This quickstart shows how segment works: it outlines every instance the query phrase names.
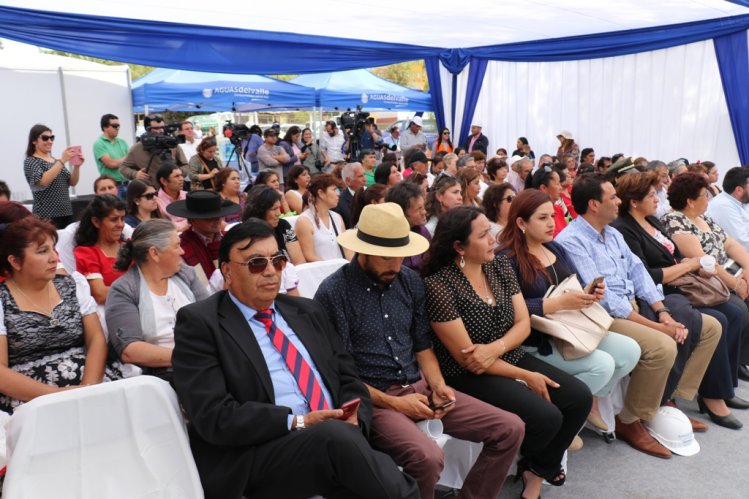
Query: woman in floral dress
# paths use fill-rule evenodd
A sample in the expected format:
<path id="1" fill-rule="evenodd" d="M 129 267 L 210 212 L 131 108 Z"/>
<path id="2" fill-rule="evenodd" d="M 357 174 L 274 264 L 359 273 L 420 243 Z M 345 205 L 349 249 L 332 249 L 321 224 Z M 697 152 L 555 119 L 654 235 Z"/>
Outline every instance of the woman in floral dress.
<path id="1" fill-rule="evenodd" d="M 119 365 L 106 365 L 107 348 L 93 299 L 81 304 L 77 298 L 75 280 L 70 276 L 56 275 L 58 257 L 55 248 L 57 236 L 54 226 L 32 215 L 8 225 L 0 241 L 0 271 L 9 278 L 0 286 L 0 410 L 11 412 L 18 406 L 39 396 L 81 386 L 90 385 L 121 378 Z"/>

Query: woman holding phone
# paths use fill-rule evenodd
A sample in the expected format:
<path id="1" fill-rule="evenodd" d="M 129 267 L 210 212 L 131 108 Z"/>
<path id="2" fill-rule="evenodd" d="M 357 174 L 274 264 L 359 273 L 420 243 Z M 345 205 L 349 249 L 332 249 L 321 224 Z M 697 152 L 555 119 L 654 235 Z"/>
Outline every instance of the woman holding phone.
<path id="1" fill-rule="evenodd" d="M 69 195 L 69 187 L 77 185 L 79 179 L 80 167 L 84 160 L 80 148 L 76 146 L 64 148 L 60 158 L 55 158 L 51 153 L 52 147 L 55 137 L 50 128 L 41 124 L 36 124 L 30 130 L 24 165 L 24 172 L 32 192 L 33 198 L 33 213 L 43 219 L 49 219 L 58 230 L 64 228 L 73 221 L 72 205 Z M 68 161 L 72 167 L 72 171 L 65 168 Z"/>

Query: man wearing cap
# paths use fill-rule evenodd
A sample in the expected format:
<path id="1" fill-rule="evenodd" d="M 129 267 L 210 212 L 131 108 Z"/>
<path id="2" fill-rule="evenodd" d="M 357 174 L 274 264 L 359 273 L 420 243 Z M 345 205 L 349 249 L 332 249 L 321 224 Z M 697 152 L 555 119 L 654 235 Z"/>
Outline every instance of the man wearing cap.
<path id="1" fill-rule="evenodd" d="M 122 175 L 129 180 L 136 179 L 146 181 L 150 181 L 153 185 L 158 185 L 156 174 L 162 164 L 162 155 L 157 151 L 146 150 L 143 146 L 142 141 L 138 141 L 132 146 L 120 165 L 119 169 Z M 164 135 L 165 131 L 165 124 L 163 118 L 159 115 L 150 115 L 143 119 L 147 135 Z M 171 155 L 173 160 L 178 166 L 183 167 L 187 165 L 188 161 L 183 151 L 177 147 L 171 150 Z"/>
<path id="2" fill-rule="evenodd" d="M 418 116 L 412 117 L 412 119 L 408 129 L 403 132 L 400 137 L 400 145 L 402 152 L 412 147 L 417 147 L 426 152 L 428 145 L 426 137 L 422 131 L 423 124 L 422 117 Z"/>
<path id="3" fill-rule="evenodd" d="M 264 140 L 264 144 L 259 147 L 257 151 L 257 155 L 260 171 L 271 170 L 277 174 L 279 182 L 283 185 L 284 181 L 283 172 L 283 164 L 288 162 L 290 158 L 283 148 L 277 145 L 278 133 L 275 128 L 269 128 L 263 132 Z"/>
<path id="4" fill-rule="evenodd" d="M 506 179 L 513 187 L 518 194 L 525 189 L 525 183 L 528 176 L 532 170 L 533 164 L 531 160 L 526 157 L 514 156 L 510 159 L 511 167 Z"/>
<path id="5" fill-rule="evenodd" d="M 419 148 L 409 154 L 404 155 L 407 167 L 403 172 L 403 178 L 407 178 L 414 173 L 421 173 L 426 176 L 428 173 L 428 159 L 424 153 Z"/>
<path id="6" fill-rule="evenodd" d="M 471 134 L 466 140 L 464 146 L 468 155 L 474 151 L 481 151 L 486 156 L 489 144 L 488 138 L 482 134 L 482 125 L 475 121 L 471 126 Z"/>
<path id="7" fill-rule="evenodd" d="M 327 159 L 326 165 L 344 160 L 343 147 L 346 140 L 342 133 L 339 130 L 335 121 L 330 120 L 325 123 L 325 132 L 321 134 L 319 143 L 320 149 L 325 155 Z"/>
<path id="8" fill-rule="evenodd" d="M 278 248 L 273 228 L 263 220 L 251 219 L 232 228 L 222 240 L 218 257 L 227 288 L 207 299 L 181 308 L 177 314 L 173 357 L 174 385 L 187 416 L 191 448 L 207 499 L 250 497 L 297 498 L 323 495 L 330 498 L 413 499 L 419 496 L 414 480 L 400 472 L 389 457 L 372 449 L 366 440 L 371 420 L 371 400 L 357 373 L 351 355 L 347 354 L 321 305 L 313 300 L 278 294 L 285 258 Z M 357 399 L 361 402 L 346 415 L 340 406 Z"/>
<path id="9" fill-rule="evenodd" d="M 223 199 L 219 194 L 212 191 L 201 190 L 189 193 L 184 200 L 177 201 L 168 205 L 166 209 L 169 214 L 187 219 L 190 227 L 180 235 L 180 245 L 184 252 L 183 259 L 188 265 L 195 267 L 199 264 L 207 280 L 213 273 L 216 267 L 222 235 L 221 227 L 224 217 L 237 212 L 241 209 L 238 204 Z"/>
<path id="10" fill-rule="evenodd" d="M 496 498 L 524 436 L 524 425 L 518 417 L 454 390 L 446 385 L 432 349 L 425 306 L 425 288 L 417 273 L 401 264 L 405 257 L 423 253 L 428 247 L 427 239 L 413 232 L 400 206 L 392 202 L 364 207 L 357 229 L 348 230 L 338 237 L 340 245 L 358 253 L 354 259 L 323 281 L 314 298 L 323 305 L 339 334 L 347 351 L 352 354 L 360 375 L 369 390 L 373 405 L 370 441 L 374 447 L 389 454 L 403 470 L 417 480 L 423 498 L 433 498 L 435 486 L 443 467 L 444 453 L 433 439 L 420 431 L 415 422 L 433 419 L 441 420 L 445 432 L 455 437 L 484 444 L 482 452 L 466 477 L 460 496 L 468 498 Z"/>

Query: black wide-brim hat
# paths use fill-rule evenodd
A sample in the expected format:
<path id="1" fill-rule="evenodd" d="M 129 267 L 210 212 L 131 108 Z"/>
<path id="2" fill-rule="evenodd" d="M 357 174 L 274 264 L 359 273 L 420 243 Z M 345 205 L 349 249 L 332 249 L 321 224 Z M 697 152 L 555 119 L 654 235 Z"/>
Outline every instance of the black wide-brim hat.
<path id="1" fill-rule="evenodd" d="M 216 192 L 203 190 L 188 193 L 185 200 L 176 201 L 168 205 L 166 209 L 169 214 L 179 217 L 190 219 L 204 219 L 219 218 L 236 213 L 241 209 L 240 205 L 224 199 Z"/>

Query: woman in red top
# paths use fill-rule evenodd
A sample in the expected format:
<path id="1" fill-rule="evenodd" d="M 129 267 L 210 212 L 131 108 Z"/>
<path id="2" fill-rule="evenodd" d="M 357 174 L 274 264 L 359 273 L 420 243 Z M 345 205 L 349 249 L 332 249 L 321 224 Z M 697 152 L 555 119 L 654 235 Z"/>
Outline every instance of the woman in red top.
<path id="1" fill-rule="evenodd" d="M 550 197 L 553 204 L 555 228 L 554 233 L 555 238 L 567 225 L 564 208 L 560 201 L 563 189 L 560 180 L 559 173 L 549 166 L 545 165 L 540 167 L 533 175 L 531 180 L 532 186 Z"/>
<path id="2" fill-rule="evenodd" d="M 98 304 L 105 304 L 110 285 L 124 273 L 115 269 L 114 265 L 122 239 L 122 234 L 125 224 L 126 206 L 123 200 L 113 195 L 99 195 L 94 198 L 83 213 L 75 238 L 76 246 L 74 250 L 77 271 L 81 273 L 87 280 L 90 286 L 92 295 Z"/>
<path id="3" fill-rule="evenodd" d="M 434 152 L 443 152 L 447 154 L 453 152 L 454 148 L 450 139 L 450 132 L 448 128 L 442 128 L 434 144 Z"/>

